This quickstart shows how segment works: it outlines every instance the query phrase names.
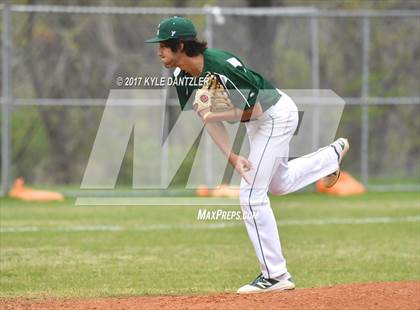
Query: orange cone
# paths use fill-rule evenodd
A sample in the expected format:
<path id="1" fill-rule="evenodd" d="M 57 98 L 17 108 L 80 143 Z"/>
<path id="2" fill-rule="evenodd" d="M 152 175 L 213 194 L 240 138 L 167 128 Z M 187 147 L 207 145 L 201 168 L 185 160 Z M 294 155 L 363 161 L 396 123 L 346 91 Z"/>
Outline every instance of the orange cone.
<path id="1" fill-rule="evenodd" d="M 208 189 L 207 185 L 199 185 L 196 190 L 196 192 L 197 196 L 202 197 L 206 197 L 210 196 L 211 193 L 210 192 L 209 187 Z"/>
<path id="2" fill-rule="evenodd" d="M 351 176 L 348 172 L 341 171 L 340 177 L 335 185 L 330 188 L 326 188 L 323 183 L 321 179 L 316 182 L 316 188 L 317 192 L 324 193 L 331 195 L 341 196 L 356 195 L 362 194 L 366 192 L 364 185 Z"/>
<path id="3" fill-rule="evenodd" d="M 38 201 L 42 202 L 49 201 L 63 201 L 65 197 L 61 194 L 56 192 L 40 190 L 31 189 L 24 186 L 24 178 L 17 178 L 12 188 L 9 192 L 9 197 L 19 199 L 26 201 Z"/>
<path id="4" fill-rule="evenodd" d="M 239 188 L 235 187 L 227 186 L 229 185 L 222 184 L 215 189 L 213 190 L 212 195 L 214 197 L 225 197 L 232 198 L 239 197 Z"/>

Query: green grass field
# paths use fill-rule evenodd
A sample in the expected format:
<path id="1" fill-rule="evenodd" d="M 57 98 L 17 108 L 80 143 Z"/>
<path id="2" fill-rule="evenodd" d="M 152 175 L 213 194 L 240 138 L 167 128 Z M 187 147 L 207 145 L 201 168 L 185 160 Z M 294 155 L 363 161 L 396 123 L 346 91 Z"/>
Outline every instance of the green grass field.
<path id="1" fill-rule="evenodd" d="M 234 207 L 133 206 L 75 207 L 74 200 L 69 199 L 62 203 L 33 204 L 3 198 L 0 209 L 1 228 L 0 233 L 1 297 L 22 296 L 30 297 L 49 296 L 77 297 L 207 293 L 214 292 L 233 292 L 240 286 L 253 279 L 259 272 L 256 258 L 244 226 L 240 220 L 228 221 L 197 221 L 198 208 L 232 210 L 239 210 Z M 418 193 L 372 193 L 358 197 L 336 198 L 308 193 L 272 198 L 272 204 L 279 226 L 284 252 L 288 261 L 288 267 L 299 287 L 311 287 L 345 283 L 420 279 L 420 209 Z"/>

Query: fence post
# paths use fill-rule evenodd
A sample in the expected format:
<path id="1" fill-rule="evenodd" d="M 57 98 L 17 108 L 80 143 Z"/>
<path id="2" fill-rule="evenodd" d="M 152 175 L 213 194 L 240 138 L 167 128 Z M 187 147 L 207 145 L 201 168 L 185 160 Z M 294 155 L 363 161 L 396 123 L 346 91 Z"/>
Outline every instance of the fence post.
<path id="1" fill-rule="evenodd" d="M 169 87 L 167 83 L 163 89 L 162 88 L 161 97 L 163 106 L 162 113 L 162 120 L 163 118 L 162 126 L 162 130 L 163 136 L 165 140 L 168 138 L 170 131 L 169 127 L 170 123 L 170 117 L 171 113 L 168 111 L 172 108 L 168 103 L 169 91 Z M 168 175 L 169 159 L 168 146 L 163 139 L 162 143 L 160 161 L 160 183 L 161 189 L 165 189 L 168 181 Z M 167 81 L 170 75 L 168 69 L 164 68 L 162 70 L 162 77 L 163 75 Z"/>
<path id="2" fill-rule="evenodd" d="M 310 20 L 311 24 L 311 54 L 312 74 L 311 78 L 312 82 L 312 91 L 314 96 L 318 97 L 318 93 L 320 86 L 320 79 L 319 56 L 319 16 L 312 16 Z M 314 116 L 312 122 L 312 149 L 317 149 L 320 147 L 319 138 L 319 121 L 320 123 L 319 114 L 319 107 L 317 102 L 314 111 Z"/>
<path id="3" fill-rule="evenodd" d="M 369 164 L 368 162 L 369 158 L 369 147 L 368 149 L 369 141 L 369 108 L 368 104 L 369 88 L 369 56 L 370 34 L 370 21 L 369 16 L 364 16 L 362 24 L 362 68 L 362 107 L 361 122 L 362 120 L 361 129 L 361 178 L 364 185 L 367 186 L 368 182 L 369 172 L 368 174 Z"/>
<path id="4" fill-rule="evenodd" d="M 9 1 L 6 1 L 3 7 L 3 13 L 2 50 L 2 118 L 2 122 L 1 167 L 1 195 L 4 196 L 8 193 L 10 186 L 11 153 L 11 123 L 12 101 L 12 94 L 11 87 L 12 83 L 11 78 L 11 35 L 11 13 Z"/>
<path id="5" fill-rule="evenodd" d="M 212 154 L 213 144 L 212 140 L 205 130 L 204 136 L 205 142 L 205 163 L 206 161 L 205 170 L 205 183 L 208 185 L 212 185 L 214 181 L 213 174 L 213 158 Z M 206 9 L 206 21 L 204 34 L 209 48 L 213 47 L 213 17 L 212 6 L 207 6 Z"/>

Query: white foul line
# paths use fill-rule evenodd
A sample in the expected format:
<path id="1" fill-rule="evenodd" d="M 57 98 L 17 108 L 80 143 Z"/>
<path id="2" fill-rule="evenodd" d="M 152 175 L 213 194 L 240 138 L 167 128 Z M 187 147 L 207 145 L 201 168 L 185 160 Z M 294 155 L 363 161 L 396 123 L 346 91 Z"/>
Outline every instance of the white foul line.
<path id="1" fill-rule="evenodd" d="M 185 224 L 162 224 L 140 225 L 132 227 L 126 227 L 118 225 L 88 225 L 43 227 L 39 226 L 6 226 L 0 227 L 0 233 L 44 232 L 107 232 L 130 231 L 170 230 L 175 229 L 187 230 L 194 229 L 219 229 L 233 227 L 239 227 L 243 226 L 242 220 L 229 223 L 225 222 L 215 223 Z M 406 217 L 379 217 L 357 218 L 342 218 L 320 219 L 296 220 L 289 220 L 277 221 L 277 225 L 281 227 L 290 226 L 323 225 L 353 225 L 376 224 L 385 224 L 403 222 L 420 222 L 420 216 L 408 216 Z"/>

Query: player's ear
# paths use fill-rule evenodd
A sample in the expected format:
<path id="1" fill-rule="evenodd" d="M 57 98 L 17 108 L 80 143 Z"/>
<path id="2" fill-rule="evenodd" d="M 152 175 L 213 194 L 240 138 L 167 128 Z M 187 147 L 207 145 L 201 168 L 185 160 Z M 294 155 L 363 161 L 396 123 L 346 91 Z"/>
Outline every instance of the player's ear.
<path id="1" fill-rule="evenodd" d="M 178 48 L 177 51 L 180 52 L 185 52 L 184 49 L 185 44 L 184 43 L 181 39 L 178 44 Z"/>

